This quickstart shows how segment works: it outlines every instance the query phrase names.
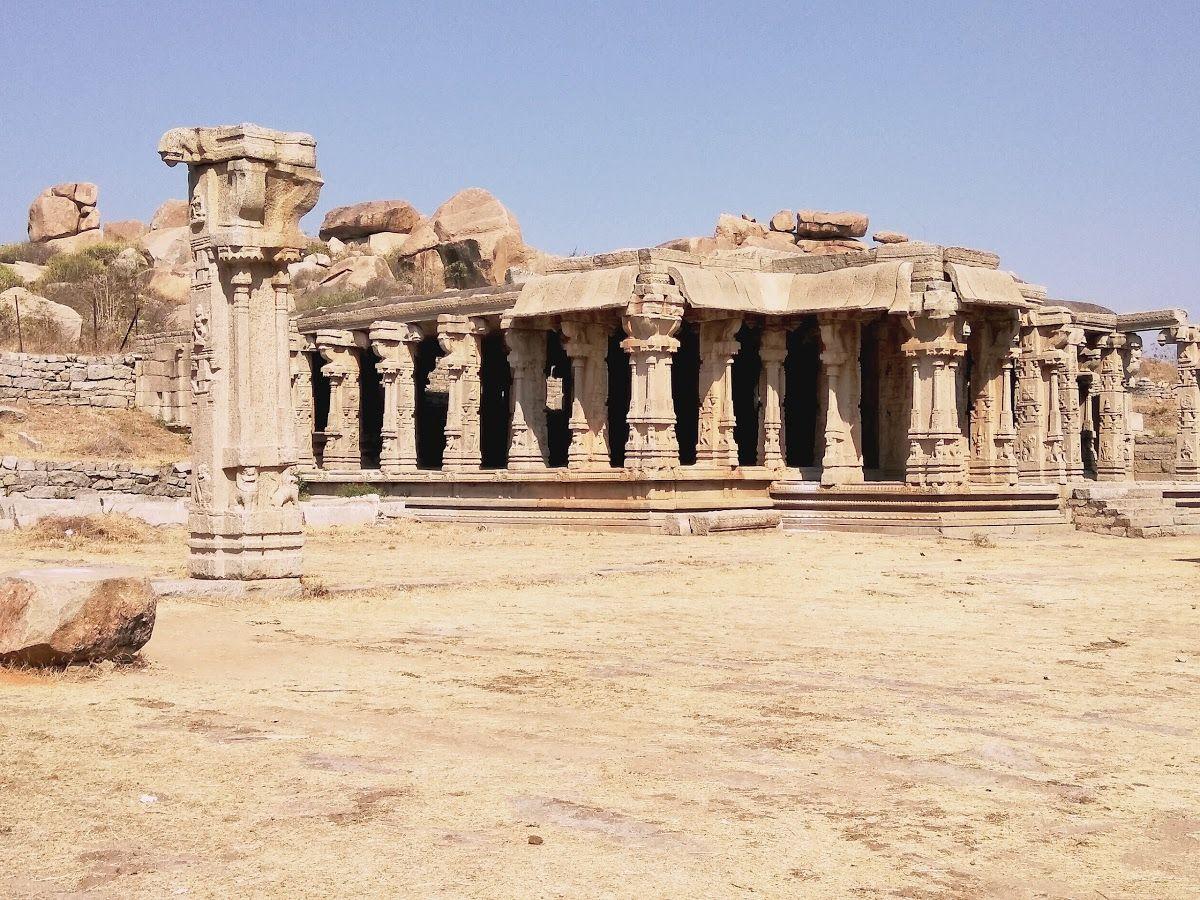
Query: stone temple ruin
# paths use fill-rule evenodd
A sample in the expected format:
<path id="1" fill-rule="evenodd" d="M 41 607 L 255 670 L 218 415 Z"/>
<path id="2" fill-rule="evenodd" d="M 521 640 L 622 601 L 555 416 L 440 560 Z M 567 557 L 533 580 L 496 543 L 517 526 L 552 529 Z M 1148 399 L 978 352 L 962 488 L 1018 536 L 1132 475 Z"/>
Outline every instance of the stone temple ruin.
<path id="1" fill-rule="evenodd" d="M 1001 269 L 995 253 L 885 237 L 872 249 L 851 241 L 820 254 L 706 254 L 662 247 L 555 260 L 521 282 L 419 296 L 402 295 L 290 314 L 287 266 L 300 258 L 299 217 L 314 206 L 320 185 L 311 137 L 242 128 L 176 130 L 163 139 L 164 160 L 189 164 L 195 279 L 192 290 L 193 333 L 150 336 L 142 395 L 158 397 L 167 417 L 192 424 L 197 449 L 192 537 L 196 573 L 208 576 L 292 574 L 301 531 L 293 507 L 298 479 L 315 495 L 335 493 L 346 484 L 367 485 L 420 518 L 482 522 L 635 527 L 781 523 L 784 527 L 931 531 L 1045 528 L 1069 524 L 1068 498 L 1080 486 L 1131 481 L 1133 442 L 1128 384 L 1138 371 L 1141 332 L 1155 330 L 1179 348 L 1180 381 L 1175 503 L 1200 526 L 1199 331 L 1179 308 L 1122 314 L 1089 304 L 1063 301 Z M 810 214 L 800 225 L 842 237 L 843 220 Z"/>

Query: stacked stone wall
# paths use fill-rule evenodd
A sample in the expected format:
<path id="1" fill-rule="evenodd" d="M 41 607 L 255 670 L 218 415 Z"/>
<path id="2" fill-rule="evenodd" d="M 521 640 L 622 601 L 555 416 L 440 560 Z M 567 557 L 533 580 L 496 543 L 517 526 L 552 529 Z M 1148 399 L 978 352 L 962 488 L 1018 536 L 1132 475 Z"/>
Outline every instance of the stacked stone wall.
<path id="1" fill-rule="evenodd" d="M 1135 439 L 1134 462 L 1134 479 L 1141 481 L 1170 480 L 1174 479 L 1176 458 L 1176 439 L 1174 435 L 1160 436 L 1140 432 Z"/>
<path id="2" fill-rule="evenodd" d="M 190 349 L 191 332 L 185 329 L 139 336 L 136 344 L 139 360 L 136 372 L 135 405 L 171 425 L 191 427 Z"/>
<path id="3" fill-rule="evenodd" d="M 140 466 L 105 460 L 40 460 L 7 456 L 0 459 L 0 495 L 18 495 L 39 499 L 72 499 L 96 492 L 103 493 L 116 492 L 161 497 L 183 498 L 188 495 L 188 483 L 191 467 L 188 463 L 159 466 Z"/>
<path id="4" fill-rule="evenodd" d="M 135 357 L 131 355 L 102 356 L 52 355 L 0 352 L 0 399 L 29 401 L 34 403 L 107 408 L 127 408 L 133 405 L 135 390 Z"/>

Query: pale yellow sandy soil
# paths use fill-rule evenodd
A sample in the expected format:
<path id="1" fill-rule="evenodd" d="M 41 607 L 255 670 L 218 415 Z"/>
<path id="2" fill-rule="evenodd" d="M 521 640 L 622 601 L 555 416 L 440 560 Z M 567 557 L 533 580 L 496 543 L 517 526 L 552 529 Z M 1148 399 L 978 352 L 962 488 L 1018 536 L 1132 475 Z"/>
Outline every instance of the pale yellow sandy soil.
<path id="1" fill-rule="evenodd" d="M 680 538 L 408 525 L 401 529 L 315 534 L 306 564 L 327 585 L 376 585 L 304 600 L 163 600 L 144 668 L 54 676 L 4 673 L 0 691 L 0 896 L 70 896 L 841 897 L 1188 898 L 1200 893 L 1200 545 L 1195 538 L 1137 541 L 1077 534 L 984 547 L 952 541 L 799 534 Z M 184 556 L 178 531 L 106 557 L 179 572 Z M 93 555 L 89 548 L 43 549 L 0 535 L 0 567 Z"/>

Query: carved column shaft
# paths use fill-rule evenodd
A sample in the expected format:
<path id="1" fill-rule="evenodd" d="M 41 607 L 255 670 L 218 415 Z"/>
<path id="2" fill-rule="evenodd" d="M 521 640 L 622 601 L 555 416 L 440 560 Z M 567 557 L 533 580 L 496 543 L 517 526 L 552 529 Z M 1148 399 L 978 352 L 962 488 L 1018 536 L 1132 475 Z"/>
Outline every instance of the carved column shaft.
<path id="1" fill-rule="evenodd" d="M 480 374 L 481 354 L 480 338 L 486 331 L 486 325 L 482 319 L 457 315 L 440 315 L 437 322 L 437 338 L 445 354 L 437 364 L 445 370 L 448 382 L 448 400 L 445 430 L 446 442 L 442 468 L 447 471 L 465 471 L 478 470 L 481 466 L 480 422 L 481 382 Z"/>
<path id="2" fill-rule="evenodd" d="M 371 346 L 380 360 L 377 367 L 383 386 L 383 418 L 381 437 L 380 470 L 387 474 L 417 471 L 417 455 L 415 417 L 416 407 L 415 370 L 417 350 L 423 335 L 416 325 L 388 322 L 375 322 L 370 329 Z"/>
<path id="3" fill-rule="evenodd" d="M 1015 316 L 1010 319 L 984 318 L 974 322 L 970 342 L 974 364 L 971 374 L 972 403 L 970 413 L 970 475 L 972 481 L 995 484 L 1015 484 L 1016 475 L 1011 397 L 1012 362 L 1010 356 L 1017 325 Z"/>
<path id="4" fill-rule="evenodd" d="M 629 433 L 625 458 L 626 467 L 635 470 L 663 470 L 678 466 L 678 447 L 672 391 L 671 368 L 679 342 L 674 336 L 682 324 L 683 301 L 678 288 L 664 275 L 639 275 L 636 295 L 622 316 L 622 323 L 627 336 L 622 345 L 629 357 L 632 377 L 631 398 L 628 417 Z"/>
<path id="5" fill-rule="evenodd" d="M 610 468 L 610 454 L 608 424 L 608 366 L 609 326 L 603 323 L 565 319 L 561 323 L 565 351 L 571 360 L 572 384 L 572 403 L 569 421 L 571 441 L 568 453 L 568 468 L 579 470 Z"/>
<path id="6" fill-rule="evenodd" d="M 785 394 L 784 364 L 787 354 L 787 329 L 781 325 L 771 325 L 763 329 L 760 347 L 762 366 L 759 387 L 759 393 L 762 403 L 760 410 L 760 426 L 759 463 L 769 469 L 780 470 L 786 466 L 786 455 L 784 421 Z"/>
<path id="7" fill-rule="evenodd" d="M 699 414 L 697 450 L 697 465 L 722 468 L 738 466 L 738 450 L 734 434 L 736 422 L 734 413 L 732 391 L 732 363 L 740 347 L 735 335 L 741 325 L 741 317 L 701 320 L 699 332 L 701 361 L 699 387 L 701 400 Z"/>
<path id="8" fill-rule="evenodd" d="M 189 572 L 196 577 L 245 579 L 288 578 L 300 575 L 302 536 L 298 498 L 296 431 L 288 317 L 292 304 L 287 266 L 298 259 L 307 242 L 299 230 L 299 219 L 315 206 L 322 182 L 315 166 L 315 144 L 310 136 L 244 126 L 175 129 L 162 137 L 158 151 L 167 165 L 186 164 L 189 170 L 190 236 L 194 264 L 190 303 L 193 318 L 194 474 L 189 522 Z"/>
<path id="9" fill-rule="evenodd" d="M 1159 343 L 1175 343 L 1177 348 L 1178 381 L 1176 387 L 1176 395 L 1178 403 L 1178 417 L 1176 447 L 1175 479 L 1182 481 L 1200 481 L 1200 376 L 1200 325 L 1182 325 L 1162 331 L 1159 337 Z"/>
<path id="10" fill-rule="evenodd" d="M 316 466 L 313 449 L 313 434 L 315 430 L 315 415 L 310 354 L 314 352 L 308 339 L 297 332 L 292 332 L 290 342 L 291 395 L 295 413 L 295 430 L 298 464 L 303 467 L 312 468 Z"/>
<path id="11" fill-rule="evenodd" d="M 825 412 L 823 468 L 821 482 L 825 486 L 860 483 L 864 480 L 861 444 L 861 376 L 859 362 L 861 323 L 857 316 L 821 315 L 818 320 L 821 337 L 821 364 L 824 370 L 827 388 Z"/>
<path id="12" fill-rule="evenodd" d="M 1126 439 L 1127 429 L 1125 383 L 1125 353 L 1128 343 L 1124 335 L 1112 334 L 1103 338 L 1100 344 L 1099 376 L 1099 403 L 1097 480 L 1125 480 L 1130 472 L 1126 456 Z"/>
<path id="13" fill-rule="evenodd" d="M 963 322 L 952 294 L 944 291 L 926 291 L 927 313 L 909 317 L 905 324 L 911 335 L 902 348 L 910 363 L 913 379 L 912 411 L 909 434 L 909 454 L 906 464 L 906 482 L 919 486 L 949 487 L 963 484 L 967 478 L 966 439 L 961 427 L 958 399 L 958 368 L 967 348 L 962 339 Z"/>
<path id="14" fill-rule="evenodd" d="M 539 471 L 547 468 L 549 457 L 546 408 L 547 400 L 546 373 L 546 329 L 539 327 L 530 327 L 528 320 L 507 320 L 503 323 L 512 378 L 510 442 L 508 469 L 522 471 Z"/>
<path id="15" fill-rule="evenodd" d="M 352 333 L 345 330 L 323 329 L 316 332 L 313 340 L 325 363 L 320 371 L 328 379 L 330 392 L 323 456 L 323 468 L 330 471 L 356 471 L 361 469 L 360 428 L 360 364 L 354 351 L 355 343 Z"/>

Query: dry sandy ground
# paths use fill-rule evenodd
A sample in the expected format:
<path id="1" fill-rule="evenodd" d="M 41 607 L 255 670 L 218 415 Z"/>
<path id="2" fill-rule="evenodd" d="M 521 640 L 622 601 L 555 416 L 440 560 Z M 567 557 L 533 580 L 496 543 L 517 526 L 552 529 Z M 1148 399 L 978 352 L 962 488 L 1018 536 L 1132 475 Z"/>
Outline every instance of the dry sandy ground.
<path id="1" fill-rule="evenodd" d="M 1200 893 L 1200 540 L 1180 538 L 1144 542 L 1078 534 L 985 547 L 951 541 L 799 534 L 680 538 L 408 525 L 399 529 L 315 534 L 306 563 L 327 584 L 372 584 L 376 587 L 300 600 L 164 600 L 144 667 L 59 676 L 0 674 L 0 895 L 145 896 L 945 897 L 1186 898 Z M 168 540 L 124 548 L 111 558 L 179 570 L 183 535 L 167 531 Z M 0 537 L 0 565 L 79 557 L 80 551 L 31 549 L 13 535 Z"/>

